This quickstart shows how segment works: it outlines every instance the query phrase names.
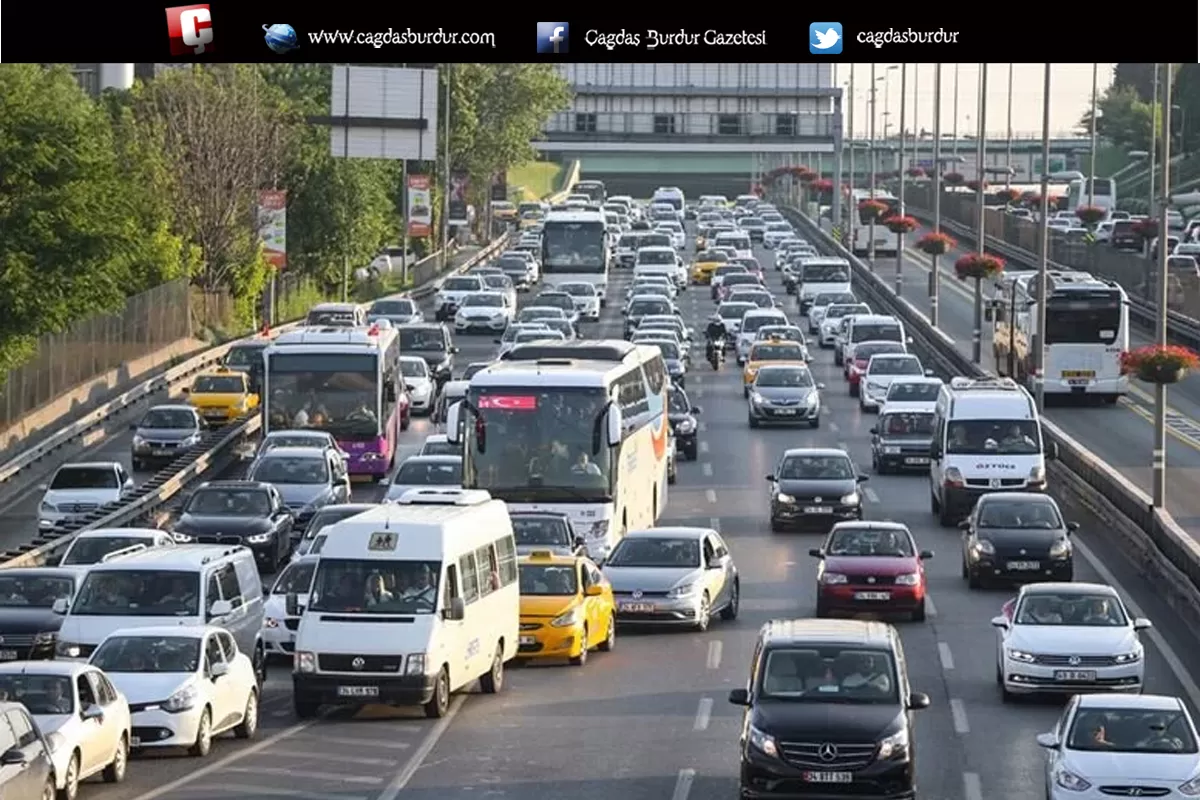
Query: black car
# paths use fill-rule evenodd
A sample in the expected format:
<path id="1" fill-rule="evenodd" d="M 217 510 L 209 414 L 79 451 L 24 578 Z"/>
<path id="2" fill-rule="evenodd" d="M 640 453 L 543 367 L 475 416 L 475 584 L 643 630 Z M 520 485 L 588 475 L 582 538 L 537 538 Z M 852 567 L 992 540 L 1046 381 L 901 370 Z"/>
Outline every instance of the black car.
<path id="1" fill-rule="evenodd" d="M 1073 579 L 1073 548 L 1070 537 L 1079 527 L 1077 522 L 1065 522 L 1055 499 L 1042 493 L 1001 492 L 981 496 L 968 518 L 960 523 L 962 534 L 962 576 L 972 588 L 981 588 L 989 583 L 1044 581 L 1069 582 Z"/>
<path id="2" fill-rule="evenodd" d="M 379 505 L 372 503 L 339 503 L 325 506 L 317 510 L 310 519 L 302 533 L 293 532 L 294 548 L 296 555 L 302 556 L 309 553 L 318 534 L 326 527 L 374 509 Z"/>
<path id="3" fill-rule="evenodd" d="M 673 386 L 670 390 L 668 412 L 669 418 L 675 437 L 680 456 L 685 460 L 696 460 L 698 456 L 698 424 L 696 416 L 701 413 L 700 407 L 691 404 L 685 391 L 677 386 Z"/>
<path id="4" fill-rule="evenodd" d="M 566 514 L 554 512 L 511 512 L 510 516 L 518 555 L 526 555 L 535 551 L 550 551 L 559 555 L 587 555 L 586 541 L 581 535 L 577 534 L 570 519 Z"/>
<path id="5" fill-rule="evenodd" d="M 774 474 L 765 476 L 770 485 L 770 522 L 772 531 L 779 532 L 789 528 L 827 530 L 839 521 L 862 519 L 862 500 L 859 484 L 868 480 L 868 476 L 860 475 L 846 451 L 833 448 L 795 448 L 785 451 Z"/>
<path id="6" fill-rule="evenodd" d="M 181 543 L 227 544 L 245 546 L 253 552 L 259 564 L 265 571 L 273 572 L 290 552 L 293 515 L 286 507 L 277 489 L 269 483 L 254 481 L 212 481 L 201 485 L 189 497 L 172 529 L 173 536 Z"/>
<path id="7" fill-rule="evenodd" d="M 920 411 L 885 411 L 870 430 L 872 451 L 872 467 L 880 475 L 909 470 L 928 470 L 930 460 L 929 453 L 933 438 L 933 413 Z"/>
<path id="8" fill-rule="evenodd" d="M 810 797 L 821 799 L 848 797 L 907 800 L 915 798 L 915 740 L 912 712 L 930 707 L 929 696 L 909 689 L 902 646 L 896 628 L 885 623 L 848 620 L 799 619 L 769 621 L 760 631 L 747 687 L 731 690 L 728 701 L 746 709 L 740 742 L 739 790 L 741 799 Z"/>
<path id="9" fill-rule="evenodd" d="M 6 569 L 0 572 L 0 662 L 53 659 L 56 635 L 64 617 L 53 610 L 55 601 L 61 599 L 72 600 L 86 571 L 73 569 L 40 567 Z"/>
<path id="10" fill-rule="evenodd" d="M 437 384 L 443 384 L 451 379 L 454 354 L 458 353 L 458 348 L 454 346 L 449 330 L 446 325 L 439 323 L 416 323 L 398 326 L 401 353 L 405 355 L 419 356 L 425 360 Z"/>

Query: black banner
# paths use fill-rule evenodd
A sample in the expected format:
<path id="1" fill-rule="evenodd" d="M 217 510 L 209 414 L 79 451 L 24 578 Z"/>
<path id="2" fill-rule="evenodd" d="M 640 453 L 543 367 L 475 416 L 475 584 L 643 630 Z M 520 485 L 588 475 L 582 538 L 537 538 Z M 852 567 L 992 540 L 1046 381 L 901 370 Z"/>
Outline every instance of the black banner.
<path id="1" fill-rule="evenodd" d="M 1059 62 L 1090 62 L 1103 53 L 1132 62 L 1198 62 L 1197 7 L 1175 7 L 1169 24 L 1156 28 L 1154 37 L 1130 38 L 1113 26 L 1113 16 L 1069 4 L 1039 5 L 1033 14 L 1014 12 L 993 16 L 905 13 L 862 7 L 838 22 L 802 18 L 799 23 L 768 12 L 744 15 L 744 23 L 716 21 L 682 24 L 678 21 L 620 22 L 581 19 L 559 22 L 515 21 L 462 14 L 460 24 L 440 19 L 417 23 L 387 7 L 369 11 L 275 6 L 275 10 L 224 0 L 207 4 L 122 7 L 118 13 L 85 13 L 65 23 L 62 8 L 26 3 L 0 34 L 0 50 L 7 61 L 56 62 L 67 54 L 82 62 L 160 62 L 165 63 L 294 61 L 405 64 L 465 61 L 697 62 L 850 61 L 935 62 L 1009 61 L 1022 52 Z M 68 39 L 52 34 L 66 23 L 75 33 Z M 536 29 L 535 45 L 528 42 L 530 22 Z"/>

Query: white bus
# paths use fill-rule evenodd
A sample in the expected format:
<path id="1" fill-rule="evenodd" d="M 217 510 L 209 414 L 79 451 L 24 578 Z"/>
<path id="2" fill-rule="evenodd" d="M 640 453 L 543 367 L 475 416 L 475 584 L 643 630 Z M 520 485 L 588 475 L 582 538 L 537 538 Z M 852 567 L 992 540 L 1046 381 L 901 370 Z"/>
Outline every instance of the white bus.
<path id="1" fill-rule="evenodd" d="M 463 487 L 486 490 L 519 511 L 552 511 L 568 514 L 594 558 L 603 558 L 627 531 L 654 526 L 667 504 L 669 425 L 668 417 L 669 377 L 660 349 L 619 340 L 530 343 L 513 348 L 508 360 L 492 365 L 473 376 L 464 402 L 451 406 L 446 433 L 458 442 L 460 415 L 465 415 Z"/>
<path id="2" fill-rule="evenodd" d="M 602 297 L 606 295 L 611 252 L 610 237 L 603 211 L 570 210 L 566 211 L 551 211 L 543 220 L 541 272 L 542 279 L 549 285 L 572 282 L 589 282 L 596 286 Z"/>
<path id="3" fill-rule="evenodd" d="M 856 189 L 851 192 L 851 203 L 847 213 L 857 214 L 855 221 L 852 251 L 855 255 L 869 255 L 872 232 L 871 221 L 858 208 L 861 203 L 873 197 L 870 190 Z M 891 232 L 888 228 L 877 221 L 873 227 L 876 255 L 890 254 L 895 255 L 901 246 L 902 236 Z M 899 199 L 887 191 L 877 188 L 874 192 L 873 198 L 889 206 L 888 214 L 898 211 Z"/>
<path id="4" fill-rule="evenodd" d="M 1115 181 L 1110 178 L 1093 178 L 1094 194 L 1087 178 L 1081 178 L 1070 181 L 1068 189 L 1068 204 L 1067 209 L 1072 212 L 1083 206 L 1093 205 L 1103 209 L 1110 214 L 1117 206 L 1117 195 Z"/>
<path id="5" fill-rule="evenodd" d="M 597 180 L 580 180 L 571 187 L 571 192 L 588 196 L 591 202 L 597 204 L 601 204 L 605 203 L 607 196 L 605 184 L 601 181 Z"/>
<path id="6" fill-rule="evenodd" d="M 519 644 L 519 590 L 516 548 L 507 507 L 486 493 L 434 488 L 413 490 L 399 499 L 328 527 L 305 607 L 301 609 L 297 594 L 286 598 L 288 616 L 300 615 L 293 662 L 293 701 L 297 718 L 314 718 L 322 705 L 361 706 L 371 704 L 422 705 L 428 717 L 445 717 L 452 693 L 479 680 L 483 692 L 494 693 L 502 689 L 504 664 L 516 656 Z"/>
<path id="7" fill-rule="evenodd" d="M 1096 395 L 1113 404 L 1130 389 L 1128 378 L 1120 373 L 1119 354 L 1129 347 L 1128 297 L 1119 284 L 1080 272 L 1050 271 L 1047 276 L 1045 394 Z M 993 345 L 998 375 L 1013 377 L 1032 391 L 1036 388 L 1034 356 L 1038 334 L 1038 285 L 1036 272 L 998 285 L 999 294 L 993 310 Z M 1010 350 L 1013 354 L 1013 375 L 1009 374 Z"/>

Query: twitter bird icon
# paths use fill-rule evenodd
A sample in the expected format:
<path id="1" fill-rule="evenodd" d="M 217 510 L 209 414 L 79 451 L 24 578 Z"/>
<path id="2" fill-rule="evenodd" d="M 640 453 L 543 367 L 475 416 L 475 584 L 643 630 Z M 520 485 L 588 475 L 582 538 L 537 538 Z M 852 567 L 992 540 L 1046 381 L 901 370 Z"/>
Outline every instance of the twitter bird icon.
<path id="1" fill-rule="evenodd" d="M 815 22 L 810 24 L 809 40 L 810 53 L 821 55 L 837 55 L 842 53 L 842 23 L 830 22 Z"/>

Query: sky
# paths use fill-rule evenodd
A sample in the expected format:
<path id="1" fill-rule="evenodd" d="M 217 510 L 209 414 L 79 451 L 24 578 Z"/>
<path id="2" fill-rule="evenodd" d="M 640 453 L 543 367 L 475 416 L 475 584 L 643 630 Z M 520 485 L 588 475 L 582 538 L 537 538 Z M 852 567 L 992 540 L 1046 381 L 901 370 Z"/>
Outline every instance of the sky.
<path id="1" fill-rule="evenodd" d="M 1051 69 L 1051 94 L 1050 129 L 1052 137 L 1071 136 L 1091 102 L 1093 64 L 1052 64 Z M 978 131 L 978 102 L 981 65 L 977 63 L 942 64 L 942 133 L 947 134 L 953 130 L 955 69 L 958 68 L 958 129 L 960 134 Z M 1044 64 L 1014 64 L 1012 68 L 1012 129 L 1015 138 L 1040 138 L 1042 129 Z M 935 64 L 908 64 L 907 69 L 907 90 L 906 127 L 910 130 L 922 128 L 933 131 Z M 989 137 L 1004 138 L 1008 133 L 1009 63 L 987 64 L 986 127 Z M 888 77 L 878 81 L 876 135 L 883 136 L 885 97 L 890 108 L 890 130 L 894 136 L 899 127 L 901 70 L 886 70 L 896 62 L 875 63 L 876 78 Z M 855 81 L 854 132 L 857 138 L 866 138 L 870 119 L 868 106 L 871 64 L 853 64 Z M 1115 63 L 1099 63 L 1097 74 L 1097 84 L 1101 97 L 1111 84 Z M 836 68 L 836 84 L 846 89 L 852 64 L 839 64 Z M 913 122 L 914 96 L 917 116 Z"/>

